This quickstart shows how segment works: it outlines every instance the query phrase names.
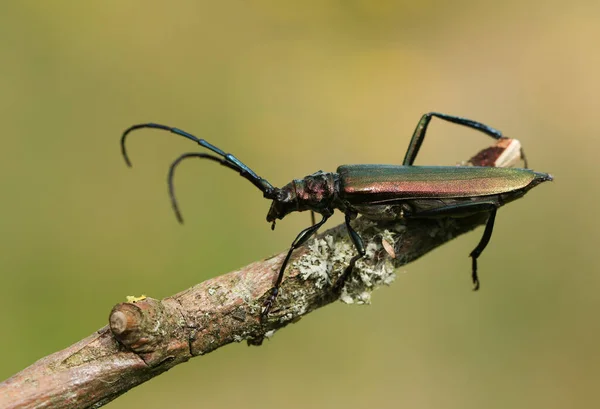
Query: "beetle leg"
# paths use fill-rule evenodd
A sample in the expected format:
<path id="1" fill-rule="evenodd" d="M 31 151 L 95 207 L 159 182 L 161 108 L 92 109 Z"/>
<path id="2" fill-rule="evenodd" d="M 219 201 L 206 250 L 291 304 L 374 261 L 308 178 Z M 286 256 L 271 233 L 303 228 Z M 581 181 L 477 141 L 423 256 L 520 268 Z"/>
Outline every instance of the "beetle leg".
<path id="1" fill-rule="evenodd" d="M 468 127 L 482 132 L 493 138 L 498 140 L 504 138 L 501 132 L 484 124 L 468 119 L 434 112 L 430 112 L 422 116 L 414 132 L 408 147 L 403 163 L 404 166 L 409 166 L 413 165 L 425 136 L 429 123 L 433 116 L 450 122 Z"/>
<path id="2" fill-rule="evenodd" d="M 423 210 L 413 209 L 409 211 L 405 210 L 403 214 L 405 218 L 413 219 L 416 218 L 441 218 L 445 217 L 454 218 L 459 218 L 481 213 L 490 213 L 502 205 L 501 203 L 490 200 L 485 200 L 486 201 L 460 203 L 445 205 L 441 207 Z"/>
<path id="3" fill-rule="evenodd" d="M 490 240 L 493 230 L 494 223 L 496 214 L 496 207 L 490 212 L 483 235 L 475 249 L 469 254 L 472 259 L 472 280 L 474 285 L 473 290 L 475 291 L 479 290 L 480 284 L 477 273 L 477 259 L 481 254 L 486 247 Z"/>
<path id="4" fill-rule="evenodd" d="M 266 318 L 269 312 L 272 307 L 277 296 L 283 279 L 284 273 L 292 253 L 292 252 L 303 244 L 314 235 L 321 226 L 326 222 L 330 215 L 323 215 L 322 220 L 318 223 L 305 229 L 300 232 L 293 242 L 282 264 L 275 284 L 271 291 L 271 293 L 264 303 L 264 309 L 261 314 L 262 319 Z"/>
<path id="5" fill-rule="evenodd" d="M 524 164 L 524 168 L 528 169 L 529 168 L 527 159 L 524 152 L 522 148 L 521 147 L 520 154 L 521 158 Z"/>
<path id="6" fill-rule="evenodd" d="M 314 225 L 316 224 L 315 213 L 312 209 L 310 212 L 311 216 L 311 225 L 315 226 Z"/>
<path id="7" fill-rule="evenodd" d="M 473 290 L 476 291 L 479 289 L 480 285 L 477 272 L 477 259 L 486 247 L 490 240 L 492 233 L 498 204 L 490 201 L 484 202 L 466 203 L 451 205 L 435 209 L 413 213 L 408 217 L 413 218 L 455 217 L 462 217 L 474 214 L 486 212 L 489 215 L 483 235 L 475 249 L 469 255 L 472 259 L 472 272 Z"/>
<path id="8" fill-rule="evenodd" d="M 345 218 L 346 227 L 354 245 L 358 252 L 350 261 L 343 273 L 338 279 L 334 285 L 334 292 L 341 292 L 342 289 L 346 281 L 351 274 L 355 264 L 359 259 L 365 256 L 366 252 L 364 246 L 363 241 L 359 234 L 354 230 L 350 224 L 353 215 L 350 213 L 346 213 Z"/>

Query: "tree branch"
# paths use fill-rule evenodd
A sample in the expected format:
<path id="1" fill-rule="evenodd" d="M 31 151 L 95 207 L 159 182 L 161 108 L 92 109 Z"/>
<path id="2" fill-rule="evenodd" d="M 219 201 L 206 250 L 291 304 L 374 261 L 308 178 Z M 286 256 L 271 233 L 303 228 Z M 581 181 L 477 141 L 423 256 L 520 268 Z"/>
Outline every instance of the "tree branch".
<path id="1" fill-rule="evenodd" d="M 434 248 L 484 223 L 488 215 L 480 214 L 459 219 L 409 220 L 376 223 L 361 217 L 354 222 L 354 227 L 364 240 L 367 255 L 357 265 L 341 294 L 333 292 L 332 285 L 356 252 L 343 224 L 328 230 L 294 253 L 282 284 L 280 293 L 267 319 L 261 322 L 260 313 L 283 260 L 284 253 L 251 264 L 239 270 L 211 279 L 161 301 L 150 298 L 118 304 L 111 311 L 108 325 L 70 347 L 42 359 L 0 384 L 0 407 L 7 409 L 18 408 L 98 408 L 132 388 L 195 356 L 202 355 L 232 342 L 246 341 L 252 345 L 259 345 L 277 330 L 297 321 L 305 315 L 338 299 L 348 303 L 368 303 L 373 289 L 394 280 L 393 270 L 422 256 Z M 468 162 L 481 166 L 497 166 L 496 160 L 518 141 L 504 138 L 496 145 L 480 152 Z M 521 154 L 512 154 L 517 160 Z M 503 161 L 500 166 L 510 166 Z"/>

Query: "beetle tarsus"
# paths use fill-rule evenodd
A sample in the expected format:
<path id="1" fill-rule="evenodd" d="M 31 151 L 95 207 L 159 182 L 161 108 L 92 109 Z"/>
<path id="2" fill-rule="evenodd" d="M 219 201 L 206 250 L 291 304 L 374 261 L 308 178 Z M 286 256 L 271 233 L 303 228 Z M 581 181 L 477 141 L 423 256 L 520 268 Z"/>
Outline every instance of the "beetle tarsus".
<path id="1" fill-rule="evenodd" d="M 346 282 L 351 275 L 355 265 L 356 261 L 363 257 L 365 255 L 358 254 L 353 257 L 349 263 L 349 264 L 345 269 L 343 273 L 337 280 L 333 286 L 333 294 L 341 294 Z"/>
<path id="2" fill-rule="evenodd" d="M 278 288 L 274 286 L 271 290 L 271 294 L 269 296 L 265 301 L 263 304 L 263 309 L 261 313 L 261 320 L 262 320 L 266 319 L 273 305 L 278 293 Z"/>
<path id="3" fill-rule="evenodd" d="M 480 282 L 478 277 L 477 268 L 477 256 L 473 255 L 471 255 L 472 259 L 472 273 L 473 291 L 478 291 L 480 287 Z"/>
<path id="4" fill-rule="evenodd" d="M 474 287 L 473 290 L 476 291 L 480 289 L 480 283 L 478 278 L 477 269 L 477 259 L 481 254 L 488 244 L 492 234 L 496 213 L 496 208 L 491 205 L 492 209 L 489 213 L 489 216 L 485 228 L 484 233 L 477 246 L 470 254 L 470 257 L 472 257 L 472 279 Z"/>

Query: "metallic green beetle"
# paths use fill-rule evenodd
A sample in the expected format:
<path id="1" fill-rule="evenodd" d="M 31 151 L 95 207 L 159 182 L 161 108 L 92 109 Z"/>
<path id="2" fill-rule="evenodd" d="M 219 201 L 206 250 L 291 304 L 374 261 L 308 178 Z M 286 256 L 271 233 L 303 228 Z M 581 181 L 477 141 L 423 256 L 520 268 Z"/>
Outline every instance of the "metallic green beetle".
<path id="1" fill-rule="evenodd" d="M 276 281 L 270 295 L 265 302 L 262 317 L 267 316 L 276 298 L 292 252 L 312 237 L 337 209 L 344 213 L 347 230 L 358 253 L 351 260 L 342 275 L 335 284 L 335 289 L 339 291 L 351 273 L 357 260 L 365 255 L 365 249 L 361 237 L 352 227 L 350 222 L 359 214 L 373 220 L 392 220 L 402 218 L 431 218 L 444 217 L 457 218 L 485 212 L 489 215 L 483 235 L 475 249 L 471 252 L 474 289 L 478 289 L 477 260 L 491 238 L 497 209 L 503 205 L 521 197 L 529 190 L 543 182 L 553 180 L 551 175 L 526 169 L 462 166 L 450 167 L 412 166 L 424 139 L 429 122 L 434 117 L 478 130 L 498 140 L 503 139 L 501 132 L 481 123 L 463 118 L 432 112 L 422 116 L 414 132 L 402 165 L 341 165 L 335 173 L 320 171 L 289 183 L 281 188 L 274 187 L 234 156 L 201 139 L 179 129 L 152 123 L 134 125 L 125 131 L 121 140 L 122 153 L 128 165 L 131 165 L 125 149 L 125 139 L 129 132 L 142 128 L 152 128 L 166 130 L 194 141 L 218 156 L 205 153 L 185 153 L 172 163 L 169 173 L 169 188 L 172 204 L 178 220 L 183 221 L 175 197 L 172 182 L 175 168 L 182 160 L 193 157 L 215 161 L 239 173 L 263 192 L 264 197 L 273 200 L 267 218 L 274 228 L 276 219 L 283 219 L 288 213 L 309 210 L 322 216 L 321 220 L 300 232 L 293 242 L 282 264 Z"/>

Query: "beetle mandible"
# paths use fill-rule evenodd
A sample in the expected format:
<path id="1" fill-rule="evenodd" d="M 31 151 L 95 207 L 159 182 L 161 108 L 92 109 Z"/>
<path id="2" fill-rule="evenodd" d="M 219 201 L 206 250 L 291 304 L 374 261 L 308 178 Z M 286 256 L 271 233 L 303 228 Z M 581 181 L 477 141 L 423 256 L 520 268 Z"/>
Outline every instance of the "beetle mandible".
<path id="1" fill-rule="evenodd" d="M 265 319 L 274 304 L 288 263 L 293 251 L 309 240 L 337 209 L 344 213 L 347 230 L 357 252 L 334 285 L 334 291 L 341 291 L 345 282 L 352 272 L 356 262 L 366 254 L 361 236 L 351 227 L 351 221 L 359 214 L 371 220 L 391 220 L 403 218 L 432 218 L 443 217 L 458 218 L 480 213 L 487 213 L 488 217 L 483 234 L 478 244 L 470 254 L 472 261 L 471 275 L 475 291 L 480 288 L 476 262 L 491 238 L 497 209 L 505 204 L 521 197 L 529 190 L 543 182 L 552 180 L 552 176 L 527 169 L 462 166 L 413 166 L 431 120 L 435 117 L 480 131 L 497 140 L 504 138 L 501 132 L 484 124 L 468 119 L 435 112 L 431 112 L 422 116 L 413 134 L 403 161 L 402 165 L 343 165 L 338 167 L 336 172 L 317 172 L 300 179 L 296 179 L 281 188 L 274 187 L 233 155 L 225 152 L 203 139 L 198 138 L 180 129 L 153 123 L 133 125 L 124 132 L 121 139 L 121 150 L 127 165 L 132 166 L 125 148 L 126 136 L 135 129 L 150 128 L 165 130 L 192 140 L 217 155 L 195 152 L 183 154 L 171 164 L 168 177 L 171 202 L 179 223 L 183 221 L 175 196 L 172 182 L 175 168 L 182 160 L 193 157 L 212 160 L 237 172 L 262 191 L 265 198 L 273 200 L 266 218 L 274 230 L 276 219 L 282 219 L 289 213 L 309 210 L 322 216 L 320 221 L 301 231 L 292 243 L 281 266 L 275 283 L 260 315 Z"/>

